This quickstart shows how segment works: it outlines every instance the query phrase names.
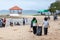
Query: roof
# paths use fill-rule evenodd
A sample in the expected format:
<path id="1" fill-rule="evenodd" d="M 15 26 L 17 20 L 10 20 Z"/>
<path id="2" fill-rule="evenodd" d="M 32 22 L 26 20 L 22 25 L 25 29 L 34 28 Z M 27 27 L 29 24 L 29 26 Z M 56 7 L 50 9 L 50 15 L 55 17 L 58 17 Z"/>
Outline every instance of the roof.
<path id="1" fill-rule="evenodd" d="M 23 9 L 17 6 L 15 6 L 9 9 L 10 10 L 21 10 Z"/>

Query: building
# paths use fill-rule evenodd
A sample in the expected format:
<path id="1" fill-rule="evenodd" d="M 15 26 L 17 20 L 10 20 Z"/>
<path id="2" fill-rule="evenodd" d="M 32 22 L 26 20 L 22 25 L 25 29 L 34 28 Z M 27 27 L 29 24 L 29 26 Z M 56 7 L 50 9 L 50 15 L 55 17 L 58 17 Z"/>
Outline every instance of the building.
<path id="1" fill-rule="evenodd" d="M 13 14 L 17 12 L 17 14 L 22 14 L 22 8 L 18 7 L 19 6 L 16 6 L 12 7 L 9 9 L 11 14 L 13 13 Z"/>

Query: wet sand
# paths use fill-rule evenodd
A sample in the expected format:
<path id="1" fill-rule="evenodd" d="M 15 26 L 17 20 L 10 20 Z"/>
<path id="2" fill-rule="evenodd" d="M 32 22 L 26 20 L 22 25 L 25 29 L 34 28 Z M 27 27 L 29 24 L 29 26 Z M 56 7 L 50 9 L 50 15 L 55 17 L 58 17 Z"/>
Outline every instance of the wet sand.
<path id="1" fill-rule="evenodd" d="M 60 16 L 58 20 L 54 21 L 53 22 L 53 18 L 52 16 L 50 22 L 49 20 L 50 26 L 50 27 L 48 31 L 48 35 L 37 36 L 35 35 L 31 32 L 29 31 L 31 31 L 30 26 L 31 25 L 27 25 L 23 26 L 22 25 L 20 26 L 12 26 L 14 27 L 8 26 L 7 28 L 7 26 L 4 28 L 0 28 L 0 40 L 60 40 Z M 40 25 L 41 25 L 44 17 L 42 16 L 38 16 L 40 17 L 37 17 L 39 24 Z"/>

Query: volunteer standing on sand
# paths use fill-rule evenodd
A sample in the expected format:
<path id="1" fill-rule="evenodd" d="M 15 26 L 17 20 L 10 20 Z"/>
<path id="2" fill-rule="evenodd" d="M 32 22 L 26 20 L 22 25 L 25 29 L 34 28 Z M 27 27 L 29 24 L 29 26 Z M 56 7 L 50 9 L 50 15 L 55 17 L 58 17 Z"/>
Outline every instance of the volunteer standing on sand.
<path id="1" fill-rule="evenodd" d="M 48 27 L 50 27 L 49 24 L 47 16 L 46 18 L 45 16 L 43 24 L 44 30 L 44 35 L 47 35 L 48 31 Z"/>
<path id="2" fill-rule="evenodd" d="M 31 22 L 31 26 L 33 29 L 33 33 L 36 34 L 37 26 L 37 19 L 34 17 Z"/>

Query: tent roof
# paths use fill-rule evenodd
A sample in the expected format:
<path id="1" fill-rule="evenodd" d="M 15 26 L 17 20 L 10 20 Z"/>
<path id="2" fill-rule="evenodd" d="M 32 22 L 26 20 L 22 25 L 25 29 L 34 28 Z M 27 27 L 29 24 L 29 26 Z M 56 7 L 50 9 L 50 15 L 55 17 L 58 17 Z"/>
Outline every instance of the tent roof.
<path id="1" fill-rule="evenodd" d="M 9 9 L 10 10 L 21 10 L 23 9 L 17 6 L 15 6 Z"/>

